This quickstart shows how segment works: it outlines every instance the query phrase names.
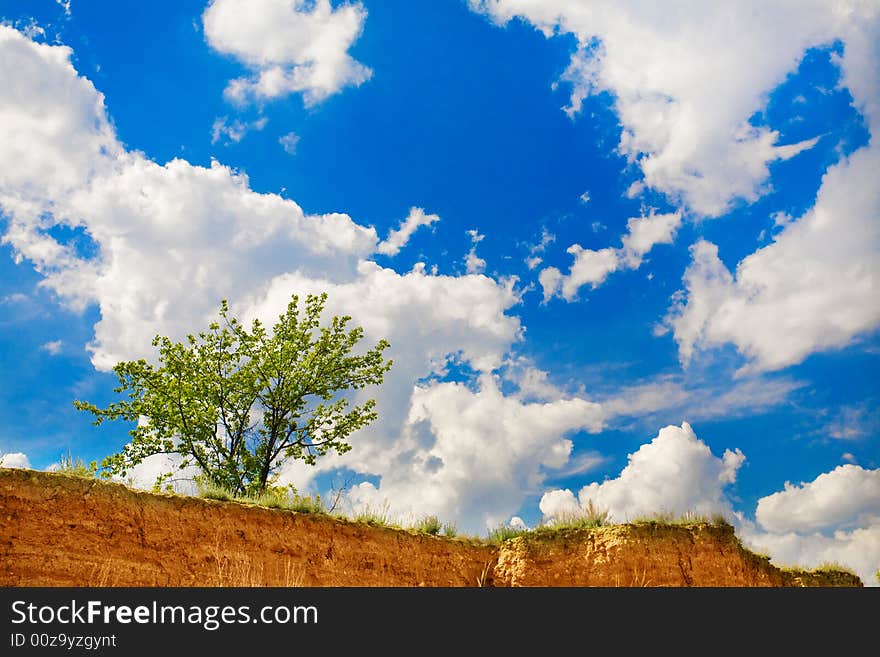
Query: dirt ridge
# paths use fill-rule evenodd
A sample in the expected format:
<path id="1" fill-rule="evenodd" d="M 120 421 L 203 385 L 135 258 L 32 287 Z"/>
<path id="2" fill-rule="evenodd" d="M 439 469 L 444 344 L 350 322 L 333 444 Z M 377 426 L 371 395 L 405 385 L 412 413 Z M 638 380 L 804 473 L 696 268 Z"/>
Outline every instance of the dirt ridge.
<path id="1" fill-rule="evenodd" d="M 843 571 L 783 571 L 743 547 L 729 525 L 645 523 L 525 534 L 496 545 L 373 526 L 319 514 L 307 514 L 204 499 L 135 490 L 116 483 L 54 473 L 0 468 L 0 586 L 616 586 L 863 586 L 858 577 Z"/>

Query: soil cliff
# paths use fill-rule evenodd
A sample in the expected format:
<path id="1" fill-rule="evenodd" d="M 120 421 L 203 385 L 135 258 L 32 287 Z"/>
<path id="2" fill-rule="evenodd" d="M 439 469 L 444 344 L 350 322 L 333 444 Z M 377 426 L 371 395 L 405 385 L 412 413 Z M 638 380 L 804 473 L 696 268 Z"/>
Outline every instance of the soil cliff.
<path id="1" fill-rule="evenodd" d="M 783 571 L 742 547 L 729 525 L 695 524 L 686 526 L 651 523 L 525 534 L 495 546 L 468 539 L 453 539 L 363 524 L 319 514 L 305 514 L 175 495 L 154 494 L 103 481 L 49 473 L 0 468 L 0 586 L 745 586 L 862 586 L 858 577 L 844 572 Z"/>

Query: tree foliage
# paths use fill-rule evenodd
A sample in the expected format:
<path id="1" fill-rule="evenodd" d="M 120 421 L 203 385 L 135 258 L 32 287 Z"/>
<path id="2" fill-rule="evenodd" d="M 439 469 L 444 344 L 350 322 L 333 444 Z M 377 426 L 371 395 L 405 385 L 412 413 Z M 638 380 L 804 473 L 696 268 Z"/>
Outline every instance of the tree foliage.
<path id="1" fill-rule="evenodd" d="M 151 343 L 159 349 L 157 368 L 143 359 L 118 363 L 114 369 L 120 384 L 113 390 L 127 397 L 102 409 L 88 402 L 74 401 L 75 408 L 95 414 L 95 425 L 118 419 L 138 423 L 130 432 L 132 439 L 121 452 L 106 458 L 101 465 L 111 473 L 121 475 L 153 454 L 182 454 L 181 469 L 196 464 L 206 482 L 241 495 L 262 494 L 272 482 L 277 469 L 286 459 L 300 459 L 310 464 L 331 450 L 341 455 L 351 449 L 347 437 L 377 418 L 374 398 L 353 406 L 347 392 L 382 383 L 393 362 L 384 360 L 383 351 L 391 345 L 384 339 L 365 351 L 356 349 L 364 334 L 362 327 L 349 328 L 351 316 L 334 317 L 325 327 L 320 325 L 327 294 L 308 296 L 302 309 L 296 294 L 270 332 L 260 321 L 254 320 L 249 330 L 230 314 L 226 299 L 221 304 L 219 321 L 212 322 L 207 330 L 178 343 L 159 335 Z"/>

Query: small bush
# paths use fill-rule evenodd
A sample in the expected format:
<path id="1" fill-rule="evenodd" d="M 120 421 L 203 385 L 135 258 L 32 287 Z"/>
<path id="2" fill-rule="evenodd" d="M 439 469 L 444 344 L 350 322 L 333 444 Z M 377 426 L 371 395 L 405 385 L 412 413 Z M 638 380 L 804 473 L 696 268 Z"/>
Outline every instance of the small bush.
<path id="1" fill-rule="evenodd" d="M 457 529 L 455 524 L 447 522 L 443 524 L 442 532 L 445 537 L 451 538 L 457 536 Z"/>

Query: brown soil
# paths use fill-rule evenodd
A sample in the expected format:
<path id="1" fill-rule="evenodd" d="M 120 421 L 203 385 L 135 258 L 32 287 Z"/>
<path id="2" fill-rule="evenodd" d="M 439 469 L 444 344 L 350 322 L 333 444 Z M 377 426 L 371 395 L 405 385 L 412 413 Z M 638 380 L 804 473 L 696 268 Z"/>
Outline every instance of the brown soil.
<path id="1" fill-rule="evenodd" d="M 718 586 L 862 586 L 858 577 L 844 572 L 783 571 L 742 547 L 730 526 L 702 524 L 683 526 L 659 524 L 620 525 L 596 529 L 529 533 L 493 547 L 464 539 L 450 539 L 352 522 L 323 515 L 304 514 L 182 496 L 153 494 L 102 481 L 37 471 L 0 469 L 0 586 Z"/>

